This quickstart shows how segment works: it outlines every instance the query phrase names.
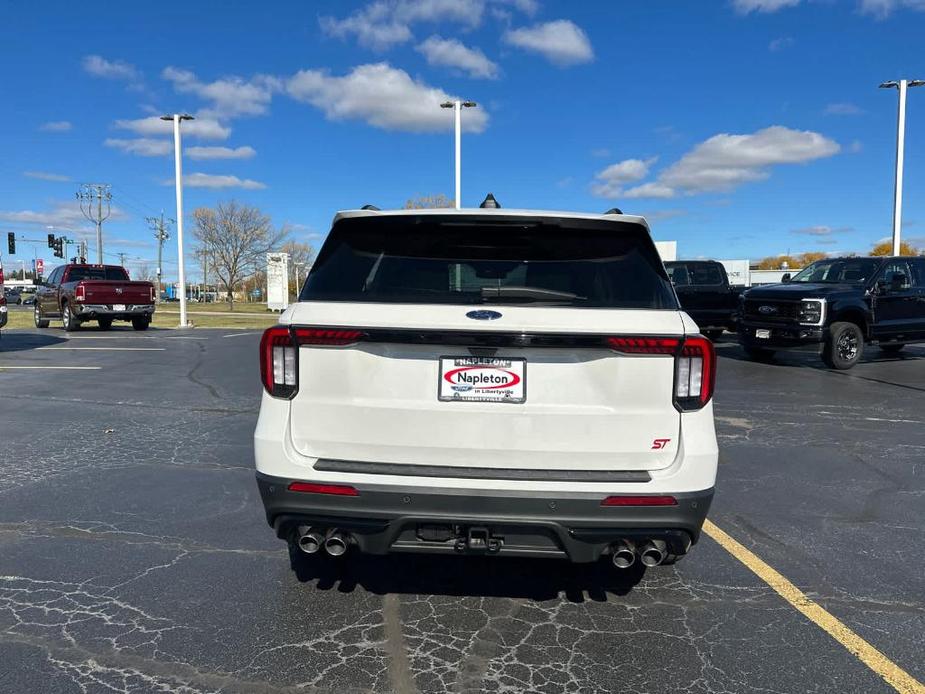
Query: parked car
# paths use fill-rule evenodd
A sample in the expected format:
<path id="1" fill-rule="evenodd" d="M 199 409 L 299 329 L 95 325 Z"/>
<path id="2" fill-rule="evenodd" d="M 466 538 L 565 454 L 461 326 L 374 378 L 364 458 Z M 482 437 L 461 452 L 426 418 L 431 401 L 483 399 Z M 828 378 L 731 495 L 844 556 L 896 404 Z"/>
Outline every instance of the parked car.
<path id="1" fill-rule="evenodd" d="M 37 328 L 47 328 L 51 318 L 61 318 L 66 331 L 78 330 L 82 323 L 95 320 L 104 331 L 110 328 L 114 320 L 130 321 L 136 330 L 144 330 L 148 328 L 155 309 L 155 287 L 150 281 L 131 281 L 125 269 L 120 266 L 80 264 L 68 264 L 57 267 L 37 292 L 34 310 L 34 320 Z"/>
<path id="2" fill-rule="evenodd" d="M 823 361 L 833 369 L 849 369 L 859 361 L 867 344 L 874 344 L 887 353 L 897 354 L 906 344 L 925 341 L 925 258 L 905 257 L 870 258 L 849 257 L 825 259 L 810 265 L 784 283 L 750 289 L 743 294 L 739 330 L 739 339 L 747 354 L 756 359 L 769 359 L 779 350 L 810 345 L 821 349 Z"/>
<path id="3" fill-rule="evenodd" d="M 255 437 L 257 479 L 269 524 L 289 543 L 295 563 L 312 554 L 415 552 L 553 557 L 588 563 L 605 557 L 618 567 L 672 562 L 696 543 L 713 495 L 718 458 L 712 406 L 716 362 L 713 346 L 679 306 L 643 217 L 494 209 L 377 211 L 370 209 L 339 212 L 298 299 L 262 337 L 259 349 L 263 395 Z"/>
<path id="4" fill-rule="evenodd" d="M 18 305 L 22 303 L 22 295 L 19 289 L 12 288 L 8 288 L 3 291 L 4 296 L 8 305 Z"/>
<path id="5" fill-rule="evenodd" d="M 743 288 L 731 286 L 724 266 L 717 261 L 705 260 L 695 261 L 668 261 L 665 265 L 683 310 L 691 316 L 703 333 L 712 340 L 717 339 L 726 329 L 735 332 L 739 298 Z"/>

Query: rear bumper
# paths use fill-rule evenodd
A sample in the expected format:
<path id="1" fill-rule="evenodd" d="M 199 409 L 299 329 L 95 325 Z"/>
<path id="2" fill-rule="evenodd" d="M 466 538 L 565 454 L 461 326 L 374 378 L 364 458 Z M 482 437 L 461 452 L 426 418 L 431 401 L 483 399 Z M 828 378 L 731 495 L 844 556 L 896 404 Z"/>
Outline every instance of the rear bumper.
<path id="1" fill-rule="evenodd" d="M 752 321 L 740 320 L 737 331 L 740 344 L 747 346 L 778 350 L 811 346 L 820 347 L 824 341 L 824 326 L 808 326 L 795 323 L 764 323 Z M 760 329 L 770 330 L 770 338 L 757 338 L 755 332 Z"/>
<path id="2" fill-rule="evenodd" d="M 83 318 L 95 318 L 101 316 L 116 318 L 125 317 L 133 317 L 151 315 L 154 313 L 155 308 L 153 304 L 147 304 L 137 305 L 131 304 L 125 305 L 125 309 L 114 310 L 113 305 L 89 304 L 74 304 L 78 307 L 78 315 Z"/>
<path id="3" fill-rule="evenodd" d="M 280 538 L 289 538 L 297 525 L 310 525 L 325 529 L 334 528 L 349 532 L 360 551 L 377 555 L 392 552 L 444 553 L 448 554 L 472 552 L 460 541 L 474 528 L 499 541 L 488 554 L 566 558 L 574 562 L 595 562 L 618 539 L 638 540 L 665 539 L 672 554 L 683 555 L 696 542 L 713 497 L 713 489 L 675 494 L 677 506 L 629 507 L 601 507 L 602 493 L 519 492 L 387 485 L 358 485 L 359 496 L 339 496 L 288 491 L 290 480 L 257 472 L 257 481 L 269 523 Z"/>

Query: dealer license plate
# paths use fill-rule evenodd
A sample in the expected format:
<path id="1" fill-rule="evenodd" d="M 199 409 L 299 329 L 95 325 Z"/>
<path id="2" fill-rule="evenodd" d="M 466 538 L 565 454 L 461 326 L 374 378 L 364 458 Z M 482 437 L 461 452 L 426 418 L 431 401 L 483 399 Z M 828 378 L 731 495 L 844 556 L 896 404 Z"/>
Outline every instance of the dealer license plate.
<path id="1" fill-rule="evenodd" d="M 525 397 L 526 359 L 514 359 L 474 357 L 440 357 L 438 396 L 439 401 L 462 401 L 524 403 Z"/>
<path id="2" fill-rule="evenodd" d="M 125 311 L 126 307 L 125 305 L 121 304 L 114 304 L 113 307 L 113 311 L 119 312 L 121 311 Z"/>
<path id="3" fill-rule="evenodd" d="M 771 335 L 770 329 L 756 329 L 755 334 L 756 339 L 770 339 Z"/>

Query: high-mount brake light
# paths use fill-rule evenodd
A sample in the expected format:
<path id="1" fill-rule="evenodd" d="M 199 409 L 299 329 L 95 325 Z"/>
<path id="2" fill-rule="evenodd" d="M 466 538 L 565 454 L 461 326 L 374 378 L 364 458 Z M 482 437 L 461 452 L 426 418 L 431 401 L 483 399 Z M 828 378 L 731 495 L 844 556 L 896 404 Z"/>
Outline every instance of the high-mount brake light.
<path id="1" fill-rule="evenodd" d="M 320 346 L 343 347 L 353 345 L 366 335 L 362 331 L 350 329 L 276 326 L 266 330 L 262 337 L 260 347 L 260 361 L 262 382 L 265 389 L 271 396 L 290 399 L 298 392 L 298 348 L 302 346 Z"/>
<path id="2" fill-rule="evenodd" d="M 706 405 L 712 397 L 715 384 L 716 360 L 714 347 L 711 341 L 699 334 L 683 338 L 647 336 L 613 336 L 606 338 L 607 344 L 613 351 L 629 354 L 673 356 L 675 361 L 675 371 L 673 401 L 679 412 L 699 410 Z"/>

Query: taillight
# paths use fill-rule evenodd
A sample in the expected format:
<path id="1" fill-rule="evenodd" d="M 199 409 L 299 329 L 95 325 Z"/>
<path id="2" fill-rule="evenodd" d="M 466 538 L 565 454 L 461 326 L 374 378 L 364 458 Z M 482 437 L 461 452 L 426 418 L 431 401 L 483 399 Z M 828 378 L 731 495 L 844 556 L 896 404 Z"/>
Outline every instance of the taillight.
<path id="1" fill-rule="evenodd" d="M 85 301 L 86 297 L 86 289 L 84 285 L 78 284 L 75 288 L 75 301 Z"/>
<path id="2" fill-rule="evenodd" d="M 150 302 L 155 304 L 156 298 L 155 288 L 152 285 L 150 288 L 149 286 L 150 294 Z"/>
<path id="3" fill-rule="evenodd" d="M 680 353 L 676 358 L 675 391 L 675 406 L 682 411 L 696 410 L 705 406 L 710 400 L 714 391 L 716 371 L 716 358 L 713 343 L 707 338 L 700 336 L 685 337 Z"/>
<path id="4" fill-rule="evenodd" d="M 288 487 L 288 491 L 344 496 L 359 496 L 358 491 L 354 487 L 346 485 L 324 484 L 320 484 L 304 482 L 292 482 Z"/>
<path id="5" fill-rule="evenodd" d="M 646 506 L 677 506 L 677 501 L 675 497 L 666 495 L 615 495 L 606 497 L 601 503 L 601 506 L 607 507 Z"/>
<path id="6" fill-rule="evenodd" d="M 365 337 L 365 333 L 360 330 L 332 328 L 300 327 L 291 328 L 279 326 L 267 329 L 262 336 L 260 347 L 261 376 L 264 387 L 270 395 L 283 398 L 292 398 L 298 390 L 298 347 L 303 346 L 323 346 L 342 347 L 354 344 Z"/>
<path id="7" fill-rule="evenodd" d="M 363 331 L 347 329 L 309 328 L 304 328 L 298 327 L 294 329 L 295 339 L 298 345 L 341 346 L 347 346 L 355 343 L 364 335 Z"/>
<path id="8" fill-rule="evenodd" d="M 714 391 L 716 366 L 715 352 L 712 342 L 706 338 L 698 335 L 683 338 L 639 336 L 613 336 L 606 339 L 608 346 L 615 351 L 630 354 L 665 355 L 675 357 L 675 371 L 673 401 L 678 411 L 691 411 L 700 409 L 710 401 Z"/>
<path id="9" fill-rule="evenodd" d="M 298 390 L 297 361 L 297 350 L 288 327 L 273 327 L 266 330 L 263 334 L 260 345 L 260 359 L 261 377 L 264 388 L 271 396 L 283 398 L 292 398 Z"/>

